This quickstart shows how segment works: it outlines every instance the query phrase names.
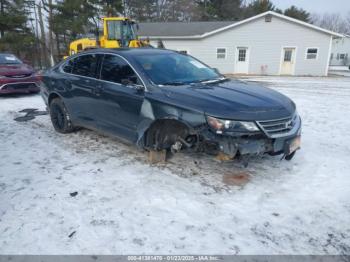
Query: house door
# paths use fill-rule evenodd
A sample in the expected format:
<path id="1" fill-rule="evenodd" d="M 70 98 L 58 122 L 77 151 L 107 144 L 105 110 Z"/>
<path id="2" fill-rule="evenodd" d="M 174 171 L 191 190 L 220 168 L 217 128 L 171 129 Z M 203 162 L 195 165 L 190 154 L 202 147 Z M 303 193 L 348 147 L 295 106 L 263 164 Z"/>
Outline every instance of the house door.
<path id="1" fill-rule="evenodd" d="M 249 51 L 247 47 L 237 47 L 235 61 L 235 73 L 240 74 L 248 74 L 249 55 Z"/>
<path id="2" fill-rule="evenodd" d="M 283 50 L 283 54 L 281 63 L 281 67 L 280 74 L 283 75 L 292 75 L 294 74 L 295 56 L 295 48 L 284 48 Z"/>

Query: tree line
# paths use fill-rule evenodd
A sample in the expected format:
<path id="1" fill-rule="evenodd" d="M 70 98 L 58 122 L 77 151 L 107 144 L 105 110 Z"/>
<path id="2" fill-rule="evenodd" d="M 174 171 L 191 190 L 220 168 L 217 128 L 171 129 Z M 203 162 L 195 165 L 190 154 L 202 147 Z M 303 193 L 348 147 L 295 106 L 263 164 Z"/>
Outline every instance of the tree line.
<path id="1" fill-rule="evenodd" d="M 60 60 L 67 52 L 69 43 L 85 34 L 94 34 L 101 26 L 101 17 L 108 16 L 127 16 L 139 22 L 200 21 L 238 21 L 270 10 L 307 22 L 316 24 L 329 29 L 343 33 L 350 33 L 350 14 L 348 21 L 337 15 L 326 15 L 322 16 L 312 15 L 301 8 L 292 6 L 284 10 L 279 9 L 269 0 L 196 0 L 192 1 L 186 0 L 0 0 L 0 52 L 11 52 L 28 61 L 38 68 L 45 68 Z"/>

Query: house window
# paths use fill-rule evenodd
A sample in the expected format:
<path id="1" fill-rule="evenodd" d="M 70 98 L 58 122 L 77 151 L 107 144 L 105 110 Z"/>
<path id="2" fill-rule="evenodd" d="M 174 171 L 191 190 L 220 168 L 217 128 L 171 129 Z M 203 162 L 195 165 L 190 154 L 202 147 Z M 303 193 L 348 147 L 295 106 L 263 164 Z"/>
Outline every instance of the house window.
<path id="1" fill-rule="evenodd" d="M 345 58 L 345 54 L 340 54 L 340 60 L 344 60 Z"/>
<path id="2" fill-rule="evenodd" d="M 292 60 L 292 50 L 290 50 L 286 49 L 284 53 L 284 62 L 291 62 Z"/>
<path id="3" fill-rule="evenodd" d="M 307 50 L 306 59 L 316 59 L 317 57 L 318 49 L 316 48 L 308 48 Z"/>
<path id="4" fill-rule="evenodd" d="M 238 57 L 238 61 L 241 62 L 245 62 L 246 60 L 246 51 L 248 50 L 244 49 L 239 49 Z"/>
<path id="5" fill-rule="evenodd" d="M 225 59 L 226 57 L 226 48 L 217 48 L 217 59 Z"/>

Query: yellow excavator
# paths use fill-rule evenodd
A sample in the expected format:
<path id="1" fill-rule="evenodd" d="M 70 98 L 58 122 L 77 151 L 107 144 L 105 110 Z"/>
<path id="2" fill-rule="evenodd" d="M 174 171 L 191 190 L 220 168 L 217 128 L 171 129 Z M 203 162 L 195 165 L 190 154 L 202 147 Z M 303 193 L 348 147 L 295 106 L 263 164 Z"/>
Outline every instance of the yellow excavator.
<path id="1" fill-rule="evenodd" d="M 137 48 L 141 47 L 150 46 L 149 41 L 147 40 L 140 40 L 137 35 L 136 32 L 138 26 L 135 21 L 125 17 L 102 17 L 103 27 L 103 35 L 95 38 L 86 37 L 74 41 L 70 43 L 69 48 L 69 56 L 85 50 L 99 47 L 104 48 L 120 48 L 124 47 Z"/>

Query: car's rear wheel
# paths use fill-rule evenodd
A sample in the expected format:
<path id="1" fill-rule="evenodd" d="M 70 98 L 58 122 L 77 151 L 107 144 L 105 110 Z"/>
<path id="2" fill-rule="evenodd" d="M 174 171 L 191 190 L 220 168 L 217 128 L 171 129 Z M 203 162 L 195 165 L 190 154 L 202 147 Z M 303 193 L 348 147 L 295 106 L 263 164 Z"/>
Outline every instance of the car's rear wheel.
<path id="1" fill-rule="evenodd" d="M 56 131 L 64 134 L 69 133 L 74 131 L 74 127 L 70 119 L 69 115 L 63 102 L 60 98 L 56 98 L 51 101 L 51 102 L 49 106 L 50 110 L 50 113 L 51 121 Z"/>

